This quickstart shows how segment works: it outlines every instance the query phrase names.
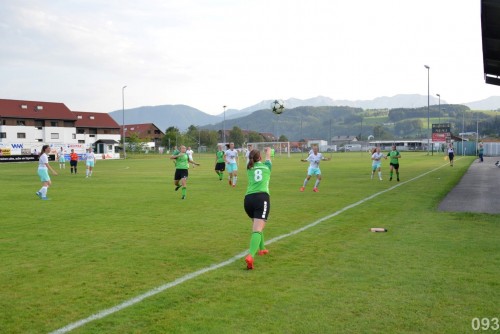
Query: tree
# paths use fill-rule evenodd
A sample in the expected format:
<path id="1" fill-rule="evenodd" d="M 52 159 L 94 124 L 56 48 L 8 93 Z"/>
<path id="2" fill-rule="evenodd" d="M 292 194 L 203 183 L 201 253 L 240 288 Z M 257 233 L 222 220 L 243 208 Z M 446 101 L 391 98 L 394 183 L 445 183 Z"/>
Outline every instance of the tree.
<path id="1" fill-rule="evenodd" d="M 258 133 L 254 131 L 250 131 L 248 134 L 248 142 L 263 142 L 264 140 L 264 139 L 261 134 Z"/>
<path id="2" fill-rule="evenodd" d="M 168 148 L 170 150 L 171 147 L 175 146 L 180 145 L 180 140 L 179 140 L 181 136 L 180 132 L 178 128 L 172 126 L 172 127 L 167 128 L 165 132 L 165 136 L 162 138 L 161 145 Z"/>
<path id="3" fill-rule="evenodd" d="M 393 135 L 382 126 L 378 125 L 373 128 L 373 133 L 374 137 L 378 140 L 383 140 L 392 139 L 393 137 Z"/>
<path id="4" fill-rule="evenodd" d="M 289 141 L 287 137 L 285 135 L 281 135 L 278 140 L 280 142 L 287 142 Z"/>
<path id="5" fill-rule="evenodd" d="M 239 127 L 235 126 L 234 126 L 232 130 L 230 131 L 229 140 L 230 142 L 234 142 L 236 148 L 237 147 L 241 147 L 245 141 L 245 139 L 242 131 Z"/>
<path id="6" fill-rule="evenodd" d="M 141 139 L 137 133 L 135 132 L 129 132 L 129 136 L 126 139 L 127 150 L 131 152 L 142 152 L 146 150 L 146 143 L 150 141 L 149 139 Z"/>

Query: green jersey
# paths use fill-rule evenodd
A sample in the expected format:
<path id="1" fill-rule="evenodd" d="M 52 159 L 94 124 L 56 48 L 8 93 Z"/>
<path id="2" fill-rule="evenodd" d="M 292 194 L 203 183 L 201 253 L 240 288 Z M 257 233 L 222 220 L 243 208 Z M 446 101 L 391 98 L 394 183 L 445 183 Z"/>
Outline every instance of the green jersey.
<path id="1" fill-rule="evenodd" d="M 269 194 L 269 184 L 271 172 L 271 161 L 265 161 L 264 163 L 259 161 L 260 162 L 256 162 L 252 168 L 247 170 L 247 175 L 248 183 L 246 195 L 254 193 L 264 192 Z"/>
<path id="2" fill-rule="evenodd" d="M 224 160 L 224 151 L 217 151 L 216 154 L 216 160 L 217 158 L 216 162 L 218 163 L 222 163 L 226 162 Z"/>
<path id="3" fill-rule="evenodd" d="M 387 154 L 388 155 L 386 156 L 390 158 L 390 163 L 393 164 L 399 164 L 398 156 L 401 154 L 396 150 L 393 150 Z"/>
<path id="4" fill-rule="evenodd" d="M 176 169 L 188 169 L 189 167 L 189 158 L 187 154 L 186 153 L 182 153 L 180 156 L 175 159 L 176 165 Z"/>

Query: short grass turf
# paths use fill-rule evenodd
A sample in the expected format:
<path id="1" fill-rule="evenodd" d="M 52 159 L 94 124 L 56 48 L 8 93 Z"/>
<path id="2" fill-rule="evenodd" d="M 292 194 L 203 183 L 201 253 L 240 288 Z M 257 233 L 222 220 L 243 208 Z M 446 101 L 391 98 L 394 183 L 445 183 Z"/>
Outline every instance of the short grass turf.
<path id="1" fill-rule="evenodd" d="M 122 310 L 74 329 L 77 333 L 472 333 L 472 318 L 499 318 L 500 282 L 500 215 L 438 212 L 436 208 L 440 201 L 459 180 L 474 159 L 461 156 L 451 169 L 443 156 L 404 152 L 401 161 L 401 182 L 388 181 L 388 161 L 383 162 L 383 181 L 370 180 L 371 161 L 368 153 L 353 152 L 329 155 L 333 160 L 320 163 L 323 176 L 319 193 L 312 193 L 313 179 L 303 193 L 299 192 L 308 164 L 300 162 L 301 155 L 277 156 L 273 161 L 271 184 L 271 212 L 265 233 L 270 255 L 256 258 L 254 271 L 246 271 L 243 258 L 175 286 Z M 181 200 L 173 185 L 174 164 L 165 156 L 98 161 L 93 176 L 86 180 L 82 163 L 77 175 L 70 175 L 69 166 L 60 171 L 56 162 L 51 165 L 61 174 L 52 177 L 53 185 L 49 190 L 50 201 L 41 201 L 35 195 L 40 185 L 34 163 L 0 164 L 0 206 L 2 213 L 0 224 L 0 333 L 48 333 L 117 305 L 186 275 L 232 258 L 248 249 L 251 224 L 243 209 L 246 179 L 242 163 L 237 188 L 228 187 L 227 172 L 222 182 L 213 171 L 215 155 L 198 155 L 194 158 L 203 164 L 189 171 L 187 199 Z M 387 233 L 369 233 L 370 227 L 386 227 Z M 334 214 L 355 203 L 353 208 Z"/>

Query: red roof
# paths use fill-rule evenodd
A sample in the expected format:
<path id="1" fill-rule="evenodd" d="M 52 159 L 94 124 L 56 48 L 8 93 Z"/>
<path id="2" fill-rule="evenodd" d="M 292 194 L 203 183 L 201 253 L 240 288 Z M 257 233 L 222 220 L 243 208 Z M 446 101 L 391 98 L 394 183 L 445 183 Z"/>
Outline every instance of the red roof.
<path id="1" fill-rule="evenodd" d="M 155 131 L 159 131 L 161 135 L 165 134 L 156 126 L 152 123 L 146 123 L 142 124 L 126 124 L 125 126 L 126 132 L 126 136 L 128 136 L 130 132 L 138 133 L 136 134 L 140 137 L 138 138 L 143 138 L 151 136 L 154 137 L 155 135 Z M 121 126 L 120 125 L 121 131 L 123 131 Z M 149 135 L 148 131 L 150 131 Z"/>
<path id="2" fill-rule="evenodd" d="M 115 129 L 119 129 L 120 127 L 116 122 L 109 114 L 105 113 L 99 113 L 75 111 L 72 112 L 77 119 L 75 123 L 75 127 L 80 128 L 102 128 Z"/>
<path id="3" fill-rule="evenodd" d="M 72 114 L 68 107 L 61 103 L 32 101 L 16 100 L 0 99 L 0 117 L 7 118 L 41 119 L 73 120 L 76 120 L 76 116 Z"/>

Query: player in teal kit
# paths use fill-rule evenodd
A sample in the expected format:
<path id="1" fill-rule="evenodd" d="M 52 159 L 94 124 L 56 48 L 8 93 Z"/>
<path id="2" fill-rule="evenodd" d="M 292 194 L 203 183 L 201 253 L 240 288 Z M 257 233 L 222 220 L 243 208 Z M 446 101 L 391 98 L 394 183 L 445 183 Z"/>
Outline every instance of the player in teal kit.
<path id="1" fill-rule="evenodd" d="M 264 255 L 269 252 L 265 247 L 263 230 L 267 221 L 270 210 L 269 184 L 271 172 L 271 148 L 265 147 L 265 162 L 262 162 L 260 151 L 255 149 L 249 152 L 249 161 L 247 165 L 247 174 L 248 184 L 244 202 L 245 213 L 252 219 L 253 225 L 249 253 L 245 259 L 247 269 L 254 269 L 254 258 L 256 254 L 260 255 Z"/>

